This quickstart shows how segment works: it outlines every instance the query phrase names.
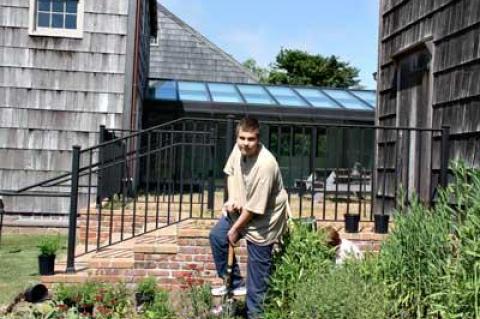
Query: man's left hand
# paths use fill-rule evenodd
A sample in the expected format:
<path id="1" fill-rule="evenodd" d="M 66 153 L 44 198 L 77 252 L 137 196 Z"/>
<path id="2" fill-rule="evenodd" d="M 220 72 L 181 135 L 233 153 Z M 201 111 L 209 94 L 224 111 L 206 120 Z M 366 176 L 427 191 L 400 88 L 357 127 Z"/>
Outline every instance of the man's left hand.
<path id="1" fill-rule="evenodd" d="M 240 235 L 238 231 L 236 229 L 232 228 L 228 231 L 228 233 L 227 234 L 229 242 L 233 245 L 236 244 L 239 239 Z"/>

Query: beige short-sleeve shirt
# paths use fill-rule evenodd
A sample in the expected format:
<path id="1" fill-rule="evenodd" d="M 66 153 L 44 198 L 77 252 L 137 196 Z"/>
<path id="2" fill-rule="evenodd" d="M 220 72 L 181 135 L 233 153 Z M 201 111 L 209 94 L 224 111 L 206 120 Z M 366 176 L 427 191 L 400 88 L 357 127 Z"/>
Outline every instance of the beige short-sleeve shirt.
<path id="1" fill-rule="evenodd" d="M 258 155 L 252 158 L 243 157 L 237 145 L 235 145 L 225 166 L 224 171 L 228 176 L 228 192 L 229 196 L 228 200 L 232 201 L 251 212 L 254 213 L 252 220 L 247 224 L 243 232 L 246 239 L 258 245 L 268 245 L 277 242 L 283 234 L 287 228 L 288 210 L 288 197 L 283 185 L 281 173 L 277 162 L 274 156 L 262 145 Z M 236 220 L 239 214 L 231 214 L 232 219 Z"/>

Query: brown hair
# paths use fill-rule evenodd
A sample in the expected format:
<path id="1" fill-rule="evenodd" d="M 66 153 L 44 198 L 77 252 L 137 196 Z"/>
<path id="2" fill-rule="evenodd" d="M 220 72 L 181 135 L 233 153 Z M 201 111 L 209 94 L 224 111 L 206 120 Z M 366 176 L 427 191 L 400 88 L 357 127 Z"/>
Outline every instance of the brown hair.
<path id="1" fill-rule="evenodd" d="M 236 134 L 238 135 L 240 130 L 247 132 L 255 132 L 257 133 L 257 137 L 259 137 L 260 133 L 260 127 L 259 123 L 257 119 L 252 117 L 244 117 L 237 125 L 236 130 Z"/>
<path id="2" fill-rule="evenodd" d="M 333 227 L 329 226 L 324 229 L 326 236 L 327 244 L 332 247 L 333 247 L 337 246 L 341 244 L 341 241 L 339 233 Z"/>

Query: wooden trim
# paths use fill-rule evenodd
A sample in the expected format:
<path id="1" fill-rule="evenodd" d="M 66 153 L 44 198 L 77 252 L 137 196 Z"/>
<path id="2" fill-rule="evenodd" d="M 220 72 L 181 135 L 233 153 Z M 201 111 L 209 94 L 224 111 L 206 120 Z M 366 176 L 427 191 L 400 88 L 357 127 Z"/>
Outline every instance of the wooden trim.
<path id="1" fill-rule="evenodd" d="M 395 113 L 388 113 L 384 114 L 380 114 L 379 113 L 378 118 L 381 122 L 381 120 L 385 120 L 395 118 L 397 114 Z"/>
<path id="2" fill-rule="evenodd" d="M 413 52 L 418 50 L 423 47 L 425 47 L 430 53 L 431 54 L 433 53 L 431 49 L 433 48 L 431 44 L 429 43 L 432 43 L 433 37 L 431 36 L 427 36 L 418 41 L 411 44 L 399 50 L 390 56 L 394 61 L 400 58 Z"/>

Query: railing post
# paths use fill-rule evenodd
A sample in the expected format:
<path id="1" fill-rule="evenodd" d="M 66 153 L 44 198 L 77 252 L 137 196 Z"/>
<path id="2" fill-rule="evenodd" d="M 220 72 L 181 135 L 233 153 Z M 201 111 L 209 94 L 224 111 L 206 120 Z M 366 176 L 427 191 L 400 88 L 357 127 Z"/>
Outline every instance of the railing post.
<path id="1" fill-rule="evenodd" d="M 228 159 L 229 155 L 233 148 L 234 140 L 234 132 L 233 134 L 234 126 L 234 116 L 232 115 L 228 115 L 227 117 L 226 130 L 226 139 L 225 143 L 226 147 L 226 158 Z M 227 176 L 225 176 L 224 183 L 224 201 L 225 203 L 228 199 L 228 191 Z"/>
<path id="2" fill-rule="evenodd" d="M 66 272 L 71 273 L 75 272 L 74 260 L 75 258 L 76 233 L 77 223 L 77 216 L 78 194 L 79 175 L 80 155 L 80 151 L 81 147 L 77 145 L 73 146 L 72 160 L 71 183 L 70 207 L 69 226 L 68 236 L 67 265 Z"/>
<path id="3" fill-rule="evenodd" d="M 4 212 L 4 204 L 2 199 L 0 195 L 0 243 L 1 245 L 2 235 L 3 228 Z"/>
<path id="4" fill-rule="evenodd" d="M 310 171 L 312 175 L 312 189 L 315 175 L 314 168 L 315 170 L 315 163 L 317 151 L 318 141 L 318 134 L 317 127 L 313 126 L 315 127 L 312 127 L 311 136 L 311 144 L 312 142 L 310 149 L 310 161 L 309 165 Z"/>
<path id="5" fill-rule="evenodd" d="M 214 207 L 215 193 L 215 185 L 214 168 L 216 163 L 214 163 L 215 159 L 215 147 L 216 139 L 215 132 L 213 128 L 211 128 L 210 143 L 212 143 L 209 147 L 210 159 L 209 163 L 208 184 L 207 210 L 213 211 Z"/>
<path id="6" fill-rule="evenodd" d="M 443 126 L 442 129 L 441 147 L 440 158 L 440 184 L 443 188 L 447 187 L 448 181 L 448 175 L 449 153 L 449 135 L 450 135 L 448 126 Z"/>
<path id="7" fill-rule="evenodd" d="M 100 206 L 101 204 L 103 193 L 102 189 L 103 169 L 103 165 L 104 149 L 105 148 L 101 147 L 98 154 L 99 158 L 98 159 L 99 163 L 103 163 L 99 167 L 97 174 L 97 191 L 96 202 L 97 206 Z M 105 142 L 106 129 L 105 125 L 100 125 L 99 138 L 99 144 L 101 144 Z"/>

